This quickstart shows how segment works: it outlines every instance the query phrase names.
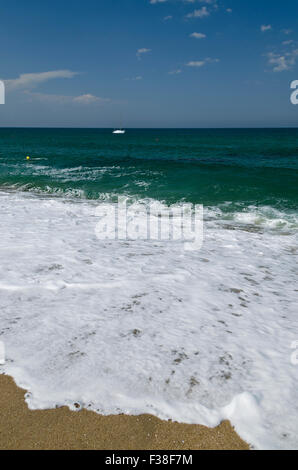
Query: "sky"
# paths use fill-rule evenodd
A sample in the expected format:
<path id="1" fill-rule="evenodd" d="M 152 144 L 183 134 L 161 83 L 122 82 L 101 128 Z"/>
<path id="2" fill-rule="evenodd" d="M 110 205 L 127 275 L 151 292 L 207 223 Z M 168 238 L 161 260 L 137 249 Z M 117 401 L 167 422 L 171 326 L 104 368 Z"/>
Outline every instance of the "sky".
<path id="1" fill-rule="evenodd" d="M 113 127 L 186 128 L 231 127 L 296 127 L 298 123 L 298 107 L 290 103 L 290 83 L 298 78 L 298 2 L 294 0 L 273 1 L 265 0 L 114 0 L 50 0 L 12 0 L 2 3 L 0 36 L 1 46 L 0 79 L 5 83 L 5 104 L 0 106 L 0 126 L 17 127 Z"/>

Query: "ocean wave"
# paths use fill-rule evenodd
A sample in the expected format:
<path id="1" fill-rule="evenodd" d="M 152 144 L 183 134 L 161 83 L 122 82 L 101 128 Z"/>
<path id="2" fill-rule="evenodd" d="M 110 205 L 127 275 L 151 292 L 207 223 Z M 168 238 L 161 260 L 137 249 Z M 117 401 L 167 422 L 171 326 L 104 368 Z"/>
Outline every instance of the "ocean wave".
<path id="1" fill-rule="evenodd" d="M 258 206 L 241 203 L 235 203 L 227 201 L 214 206 L 204 206 L 204 219 L 206 224 L 216 223 L 220 224 L 223 228 L 235 228 L 247 230 L 251 227 L 257 230 L 268 230 L 286 233 L 295 233 L 298 229 L 298 216 L 297 211 L 289 209 L 287 210 L 281 210 L 268 205 Z M 129 204 L 134 204 L 136 209 L 142 208 L 146 211 L 149 206 L 152 208 L 156 206 L 160 211 L 173 205 L 164 200 L 159 200 L 149 197 L 140 198 L 138 194 L 132 194 L 128 191 L 119 193 L 115 192 L 103 192 L 95 191 L 90 194 L 88 190 L 72 187 L 65 186 L 59 187 L 47 185 L 41 186 L 36 186 L 32 183 L 17 183 L 13 184 L 2 184 L 0 190 L 6 192 L 29 193 L 41 196 L 62 198 L 86 201 L 92 201 L 94 204 L 104 202 L 114 204 L 119 200 L 125 199 Z M 151 184 L 142 181 L 138 181 L 135 186 L 147 188 Z M 190 203 L 186 198 L 176 201 L 175 205 Z M 193 204 L 194 209 L 197 205 Z"/>
<path id="2" fill-rule="evenodd" d="M 230 419 L 241 436 L 257 448 L 297 448 L 298 414 L 295 367 L 291 362 L 291 344 L 298 339 L 296 316 L 297 295 L 296 280 L 297 266 L 295 256 L 297 245 L 296 233 L 285 235 L 272 229 L 251 231 L 242 228 L 253 224 L 263 227 L 260 216 L 278 220 L 286 216 L 270 209 L 250 207 L 243 220 L 239 206 L 232 225 L 226 210 L 230 205 L 206 208 L 205 236 L 202 250 L 187 252 L 179 241 L 98 239 L 95 231 L 99 218 L 96 212 L 97 201 L 40 195 L 17 191 L 0 192 L 1 230 L 0 300 L 1 340 L 5 342 L 8 362 L 0 370 L 14 377 L 18 385 L 28 390 L 26 401 L 31 408 L 50 408 L 63 405 L 71 407 L 76 403 L 100 413 L 151 413 L 165 419 L 216 426 L 221 419 Z M 147 202 L 153 202 L 156 213 L 167 211 L 167 205 L 160 201 L 130 201 L 141 218 Z M 107 203 L 104 194 L 101 202 Z"/>

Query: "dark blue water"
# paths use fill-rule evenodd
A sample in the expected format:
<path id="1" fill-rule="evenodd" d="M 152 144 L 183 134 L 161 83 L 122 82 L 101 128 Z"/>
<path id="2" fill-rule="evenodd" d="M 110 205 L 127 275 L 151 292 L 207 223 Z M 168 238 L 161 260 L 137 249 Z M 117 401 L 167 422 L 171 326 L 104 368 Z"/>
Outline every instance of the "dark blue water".
<path id="1" fill-rule="evenodd" d="M 282 209 L 296 209 L 298 201 L 298 129 L 234 130 L 129 130 L 125 135 L 113 135 L 111 130 L 83 129 L 0 129 L 0 188 L 11 188 L 50 194 L 64 194 L 93 199 L 104 197 L 112 198 L 122 193 L 136 198 L 152 198 L 172 203 L 182 200 L 212 206 L 228 202 L 238 205 L 268 205 Z M 26 161 L 27 154 L 31 160 Z"/>

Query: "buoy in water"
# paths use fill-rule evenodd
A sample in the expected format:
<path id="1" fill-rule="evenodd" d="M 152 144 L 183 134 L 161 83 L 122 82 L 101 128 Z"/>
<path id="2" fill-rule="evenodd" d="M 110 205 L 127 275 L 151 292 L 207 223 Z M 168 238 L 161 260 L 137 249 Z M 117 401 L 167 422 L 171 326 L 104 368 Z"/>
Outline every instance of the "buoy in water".
<path id="1" fill-rule="evenodd" d="M 26 160 L 30 160 L 30 156 L 28 156 L 27 155 Z"/>

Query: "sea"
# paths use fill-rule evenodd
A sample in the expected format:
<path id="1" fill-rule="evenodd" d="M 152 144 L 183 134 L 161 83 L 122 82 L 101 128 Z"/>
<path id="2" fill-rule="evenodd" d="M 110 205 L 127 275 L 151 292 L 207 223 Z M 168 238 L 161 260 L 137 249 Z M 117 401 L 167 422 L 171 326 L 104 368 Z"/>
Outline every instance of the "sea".
<path id="1" fill-rule="evenodd" d="M 27 129 L 1 128 L 0 133 L 0 339 L 5 348 L 5 364 L 0 367 L 0 373 L 10 374 L 26 391 L 26 402 L 31 409 L 47 409 L 65 405 L 74 410 L 86 408 L 101 414 L 152 414 L 163 419 L 216 427 L 223 419 L 229 419 L 241 437 L 257 449 L 298 449 L 298 284 L 297 280 L 298 186 L 298 129 L 128 129 L 125 135 L 112 135 L 112 129 Z M 203 207 L 203 242 L 197 249 L 187 250 L 183 239 L 106 236 L 119 200 L 128 204 L 130 215 L 145 223 L 148 207 L 155 208 L 154 216 L 161 222 L 173 206 Z M 106 224 L 99 223 L 103 209 L 107 212 Z"/>

